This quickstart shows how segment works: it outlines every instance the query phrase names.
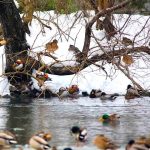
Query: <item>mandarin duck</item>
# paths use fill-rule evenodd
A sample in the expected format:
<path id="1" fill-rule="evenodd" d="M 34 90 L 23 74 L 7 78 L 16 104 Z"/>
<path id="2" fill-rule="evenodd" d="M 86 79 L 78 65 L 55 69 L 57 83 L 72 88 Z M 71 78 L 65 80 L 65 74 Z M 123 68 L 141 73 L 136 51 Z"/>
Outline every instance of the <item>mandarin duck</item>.
<path id="1" fill-rule="evenodd" d="M 13 65 L 13 69 L 17 71 L 21 71 L 24 67 L 24 64 L 21 59 L 17 59 Z"/>
<path id="2" fill-rule="evenodd" d="M 73 85 L 71 86 L 68 88 L 67 88 L 69 95 L 69 96 L 74 98 L 78 95 L 80 91 L 79 92 L 79 87 L 77 85 Z"/>
<path id="3" fill-rule="evenodd" d="M 45 81 L 51 81 L 51 78 L 49 78 L 48 74 L 43 72 L 38 71 L 37 73 L 36 71 L 36 78 L 40 87 L 43 85 Z"/>
<path id="4" fill-rule="evenodd" d="M 52 79 L 50 78 L 49 78 L 48 74 L 43 72 L 37 72 L 36 74 L 36 78 L 37 78 L 45 82 L 45 81 L 50 80 Z"/>

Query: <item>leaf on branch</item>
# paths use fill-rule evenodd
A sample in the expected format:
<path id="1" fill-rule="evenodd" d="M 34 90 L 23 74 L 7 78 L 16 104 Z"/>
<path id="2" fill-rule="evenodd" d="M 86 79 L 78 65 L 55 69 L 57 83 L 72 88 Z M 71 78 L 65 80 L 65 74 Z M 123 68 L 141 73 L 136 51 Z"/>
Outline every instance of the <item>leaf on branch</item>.
<path id="1" fill-rule="evenodd" d="M 22 18 L 25 23 L 31 23 L 32 19 L 33 19 L 33 15 L 35 8 L 35 4 L 34 0 L 21 0 L 20 3 L 20 7 L 24 8 L 23 9 L 23 11 L 24 13 Z"/>
<path id="2" fill-rule="evenodd" d="M 130 65 L 134 62 L 134 61 L 132 56 L 127 54 L 124 54 L 122 60 L 125 64 Z"/>
<path id="3" fill-rule="evenodd" d="M 45 45 L 46 49 L 46 51 L 50 53 L 54 53 L 54 50 L 55 52 L 58 48 L 58 43 L 57 45 L 58 41 L 55 39 L 54 38 L 53 42 L 49 42 Z"/>
<path id="4" fill-rule="evenodd" d="M 3 30 L 1 24 L 0 25 L 0 36 L 3 36 Z"/>
<path id="5" fill-rule="evenodd" d="M 0 39 L 0 46 L 6 45 L 7 43 L 8 42 L 4 39 Z"/>
<path id="6" fill-rule="evenodd" d="M 97 2 L 99 10 L 101 10 L 112 7 L 114 4 L 114 0 L 98 0 L 98 2 Z"/>

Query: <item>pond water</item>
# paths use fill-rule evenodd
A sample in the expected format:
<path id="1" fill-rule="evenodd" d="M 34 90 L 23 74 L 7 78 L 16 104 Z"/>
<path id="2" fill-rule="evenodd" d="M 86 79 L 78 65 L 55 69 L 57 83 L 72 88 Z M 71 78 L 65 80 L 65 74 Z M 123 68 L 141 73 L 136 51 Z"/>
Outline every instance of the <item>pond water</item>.
<path id="1" fill-rule="evenodd" d="M 150 135 L 150 132 L 148 132 L 150 128 L 149 115 L 150 117 L 150 98 L 144 98 L 132 100 L 128 102 L 122 97 L 118 97 L 114 102 L 110 101 L 102 102 L 99 99 L 81 98 L 74 100 L 66 99 L 61 101 L 56 98 L 52 99 L 35 99 L 22 101 L 16 100 L 4 99 L 0 99 L 0 130 L 6 129 L 11 131 L 16 134 L 18 142 L 24 149 L 29 149 L 27 144 L 30 137 L 37 132 L 42 130 L 51 132 L 53 136 L 52 140 L 50 141 L 50 145 L 59 147 L 57 149 L 63 150 L 64 147 L 73 147 L 73 150 L 96 150 L 96 148 L 93 144 L 92 141 L 96 134 L 104 134 L 122 147 L 118 149 L 124 149 L 124 146 L 130 139 L 138 137 L 143 135 L 148 136 Z M 74 125 L 79 125 L 87 128 L 88 132 L 88 139 L 83 147 L 77 147 L 73 138 L 70 134 L 70 128 Z M 103 125 L 98 119 L 103 113 L 116 113 L 120 115 L 120 123 L 115 125 Z"/>

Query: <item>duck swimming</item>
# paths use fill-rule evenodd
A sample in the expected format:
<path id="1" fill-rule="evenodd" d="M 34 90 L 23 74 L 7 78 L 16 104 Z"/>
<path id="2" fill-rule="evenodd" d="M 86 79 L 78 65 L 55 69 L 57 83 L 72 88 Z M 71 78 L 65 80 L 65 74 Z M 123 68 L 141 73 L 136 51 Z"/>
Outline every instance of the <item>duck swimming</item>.
<path id="1" fill-rule="evenodd" d="M 17 142 L 14 135 L 8 131 L 1 131 L 0 134 L 0 148 L 10 147 L 12 146 L 10 145 L 17 144 Z"/>
<path id="2" fill-rule="evenodd" d="M 119 120 L 119 118 L 121 117 L 116 114 L 109 114 L 111 115 L 107 114 L 103 114 L 99 119 L 99 121 L 104 122 L 108 123 L 106 122 L 110 123 L 108 122 L 114 122 Z"/>
<path id="3" fill-rule="evenodd" d="M 71 129 L 71 131 L 70 131 L 72 136 L 76 139 L 75 140 L 82 142 L 85 142 L 87 139 L 87 129 L 85 128 L 81 128 L 77 126 L 73 126 Z"/>
<path id="4" fill-rule="evenodd" d="M 115 146 L 117 145 L 113 143 L 110 139 L 106 137 L 102 134 L 100 134 L 96 136 L 93 142 L 94 145 L 98 148 L 104 150 L 109 150 L 107 149 L 115 150 L 119 147 Z"/>
<path id="5" fill-rule="evenodd" d="M 135 140 L 130 140 L 127 145 L 126 144 L 125 150 L 149 150 L 150 146 L 146 144 L 146 143 L 145 139 L 143 142 L 143 140 L 139 142 Z M 144 143 L 144 141 L 145 141 L 145 142 Z"/>
<path id="6" fill-rule="evenodd" d="M 41 134 L 37 134 L 33 136 L 32 136 L 29 141 L 29 143 L 30 147 L 36 150 L 47 150 L 51 148 L 51 147 L 48 143 L 42 136 Z"/>
<path id="7" fill-rule="evenodd" d="M 117 93 L 111 94 L 107 94 L 104 92 L 102 92 L 100 96 L 100 99 L 103 100 L 115 100 L 117 97 L 118 96 L 120 95 Z"/>

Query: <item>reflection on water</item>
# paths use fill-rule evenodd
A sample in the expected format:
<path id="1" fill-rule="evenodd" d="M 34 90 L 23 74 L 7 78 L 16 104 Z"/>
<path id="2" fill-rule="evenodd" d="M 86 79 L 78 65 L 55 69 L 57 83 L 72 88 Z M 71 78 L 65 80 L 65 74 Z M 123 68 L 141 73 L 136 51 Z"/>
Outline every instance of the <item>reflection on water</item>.
<path id="1" fill-rule="evenodd" d="M 95 149 L 92 143 L 93 138 L 97 134 L 104 134 L 109 137 L 119 145 L 124 145 L 131 139 L 137 137 L 141 135 L 149 135 L 149 130 L 150 126 L 149 119 L 150 113 L 149 109 L 150 103 L 150 99 L 139 99 L 127 102 L 122 98 L 118 99 L 113 102 L 108 102 L 102 103 L 99 99 L 79 98 L 81 99 L 71 101 L 71 100 L 60 101 L 57 99 L 50 100 L 46 99 L 35 99 L 22 102 L 13 100 L 5 99 L 0 99 L 0 129 L 7 129 L 11 131 L 16 134 L 19 144 L 23 145 L 27 144 L 29 139 L 32 135 L 38 131 L 42 130 L 47 131 L 51 131 L 53 136 L 51 143 L 51 145 L 62 146 L 75 146 L 75 141 L 71 136 L 69 132 L 70 128 L 74 125 L 80 125 L 87 128 L 88 132 L 88 140 L 84 148 L 85 150 L 90 149 L 94 150 Z M 119 124 L 113 125 L 103 124 L 98 121 L 98 117 L 105 113 L 117 113 L 121 116 Z M 79 147 L 75 149 L 80 149 Z"/>

